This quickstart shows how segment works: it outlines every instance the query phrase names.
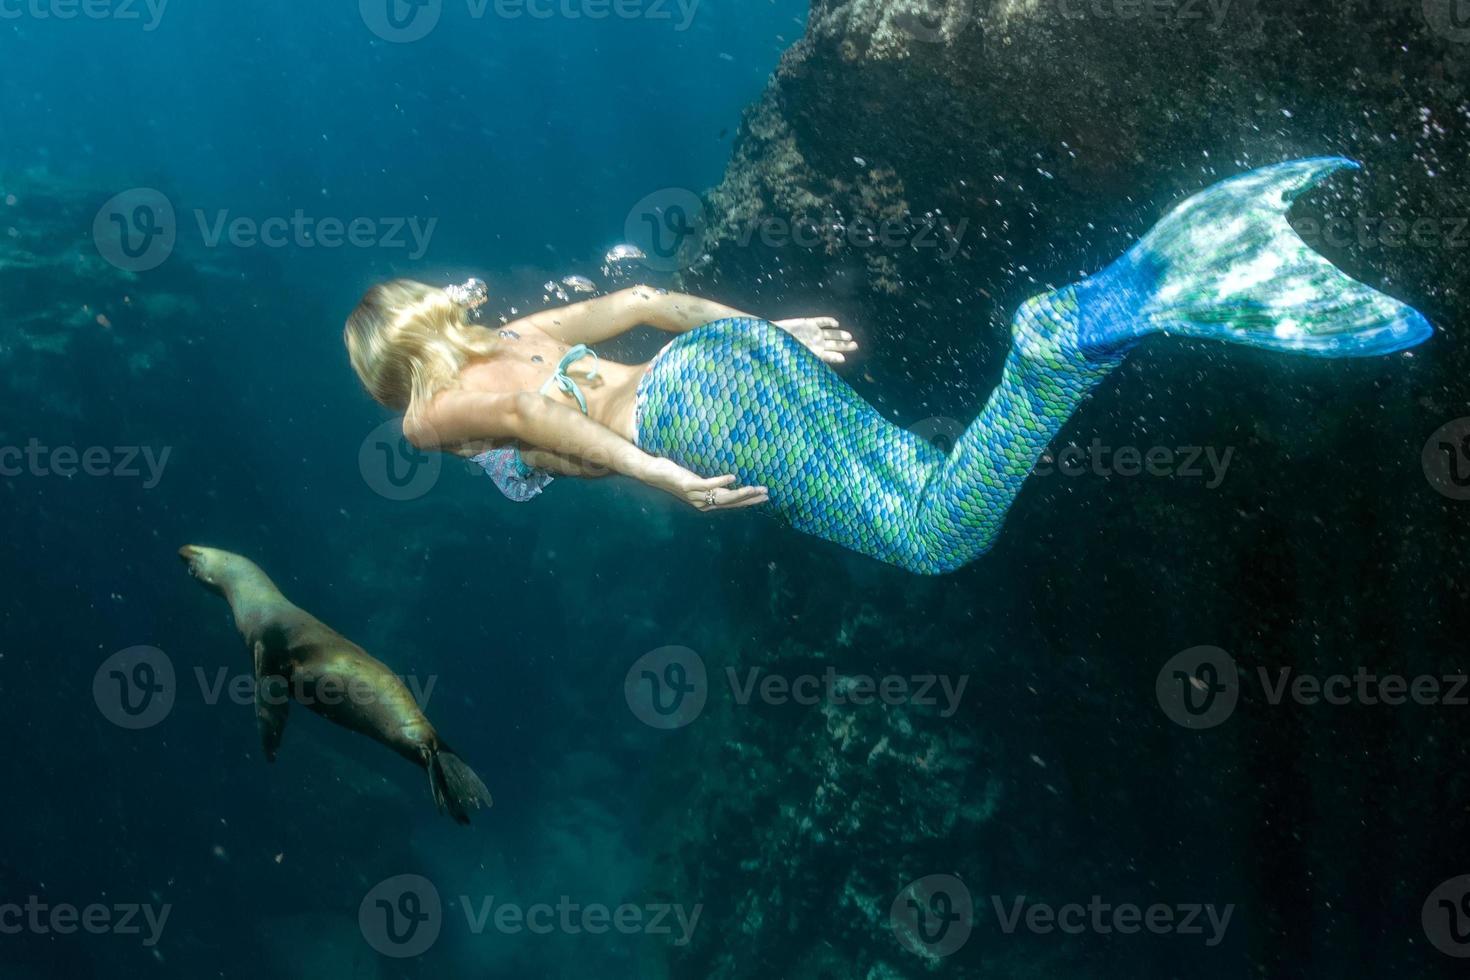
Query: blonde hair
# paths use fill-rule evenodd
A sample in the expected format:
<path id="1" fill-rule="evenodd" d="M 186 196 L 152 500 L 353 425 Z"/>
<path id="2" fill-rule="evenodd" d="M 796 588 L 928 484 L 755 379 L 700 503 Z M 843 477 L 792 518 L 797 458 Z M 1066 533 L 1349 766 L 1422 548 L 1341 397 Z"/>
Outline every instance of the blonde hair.
<path id="1" fill-rule="evenodd" d="M 470 359 L 492 355 L 496 345 L 494 336 L 486 329 L 468 323 L 466 309 L 454 301 L 445 290 L 411 280 L 399 279 L 377 285 L 368 290 L 346 323 L 344 338 L 353 368 L 369 394 L 382 405 L 414 417 L 439 391 L 456 386 L 459 372 Z"/>

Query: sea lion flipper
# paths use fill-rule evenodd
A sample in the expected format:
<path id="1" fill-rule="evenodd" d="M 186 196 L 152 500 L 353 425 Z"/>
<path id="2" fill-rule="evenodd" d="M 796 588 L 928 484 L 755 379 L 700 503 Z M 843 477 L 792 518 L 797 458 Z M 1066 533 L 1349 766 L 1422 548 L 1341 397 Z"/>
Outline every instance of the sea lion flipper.
<path id="1" fill-rule="evenodd" d="M 442 745 L 428 755 L 426 760 L 434 801 L 441 811 L 446 812 L 458 823 L 465 825 L 470 823 L 469 810 L 492 806 L 491 795 L 480 777 L 451 750 Z"/>
<path id="2" fill-rule="evenodd" d="M 279 676 L 267 676 L 262 673 L 266 649 L 264 643 L 258 640 L 254 646 L 256 713 L 263 751 L 268 762 L 274 762 L 281 742 L 289 711 L 289 699 L 284 679 Z"/>

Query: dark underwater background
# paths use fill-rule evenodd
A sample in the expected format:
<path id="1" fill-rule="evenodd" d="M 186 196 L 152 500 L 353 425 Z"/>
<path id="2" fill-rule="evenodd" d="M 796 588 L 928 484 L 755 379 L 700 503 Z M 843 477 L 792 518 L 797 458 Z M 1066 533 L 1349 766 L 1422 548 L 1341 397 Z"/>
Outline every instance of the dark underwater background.
<path id="1" fill-rule="evenodd" d="M 595 18 L 596 0 L 542 5 L 553 17 L 470 15 L 464 2 L 355 2 L 131 5 L 32 0 L 0 10 L 0 447 L 150 452 L 163 472 L 64 475 L 30 466 L 0 475 L 0 698 L 9 739 L 0 833 L 0 978 L 215 978 L 1411 978 L 1462 975 L 1470 944 L 1470 705 L 1273 703 L 1259 671 L 1455 679 L 1470 670 L 1469 493 L 1470 17 L 1462 0 L 1169 4 L 1044 0 L 702 0 L 689 15 L 652 1 Z M 1302 232 L 1343 268 L 1423 310 L 1438 333 L 1415 351 L 1364 361 L 1315 361 L 1167 339 L 1146 343 L 1064 429 L 1058 444 L 1228 451 L 1223 477 L 1053 473 L 1028 483 L 994 552 L 956 575 L 919 579 L 745 514 L 701 515 L 638 485 L 561 480 L 532 505 L 512 505 L 459 463 L 413 459 L 350 373 L 340 326 L 365 287 L 383 278 L 487 279 L 495 317 L 546 306 L 542 282 L 581 273 L 608 290 L 638 280 L 699 293 L 767 317 L 837 314 L 864 345 L 845 376 L 892 419 L 942 441 L 975 415 L 1001 371 L 1011 313 L 1024 298 L 1101 268 L 1182 197 L 1251 166 L 1325 153 L 1363 161 L 1292 212 Z M 223 603 L 191 582 L 174 553 L 186 542 L 229 548 L 257 560 L 293 600 L 431 690 L 428 715 L 496 796 L 468 830 L 435 813 L 423 775 L 380 747 L 296 710 L 277 762 L 265 764 L 249 704 L 209 697 L 198 677 L 248 676 L 249 659 Z M 960 704 L 738 703 L 726 671 L 966 680 Z M 700 909 L 691 935 L 472 930 L 465 905 L 556 903 Z M 994 908 L 1029 903 L 1232 908 L 1223 935 L 1002 927 Z M 693 649 L 709 675 L 703 713 L 673 731 L 646 725 L 624 683 L 640 658 L 672 646 Z M 1175 656 L 1207 645 L 1239 667 L 1234 714 L 1204 731 L 1171 721 L 1158 679 Z M 382 951 L 372 896 L 408 874 L 442 898 L 438 939 L 416 956 Z M 371 245 L 212 243 L 199 224 L 296 215 L 372 222 Z M 5 906 L 35 899 L 52 906 L 169 907 L 160 935 L 8 927 Z M 110 658 L 139 646 L 174 669 L 167 712 L 141 728 L 121 724 Z M 173 209 L 176 242 L 155 267 L 121 249 L 117 230 L 162 199 Z M 906 928 L 902 910 L 926 880 L 975 911 L 944 938 Z M 602 252 L 642 230 L 652 267 L 603 271 Z M 382 236 L 408 218 L 435 222 L 425 248 Z M 634 335 L 603 348 L 608 357 L 647 357 L 661 338 Z M 862 220 L 899 230 L 886 245 L 845 234 Z M 421 38 L 393 32 L 429 10 L 441 19 Z M 781 224 L 827 232 L 797 245 Z"/>

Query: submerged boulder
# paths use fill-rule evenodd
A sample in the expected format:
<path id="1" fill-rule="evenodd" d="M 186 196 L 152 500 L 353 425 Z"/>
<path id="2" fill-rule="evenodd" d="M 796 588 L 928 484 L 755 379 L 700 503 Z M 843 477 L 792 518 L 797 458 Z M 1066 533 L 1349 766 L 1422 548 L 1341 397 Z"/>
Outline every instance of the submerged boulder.
<path id="1" fill-rule="evenodd" d="M 710 924 L 676 960 L 676 976 L 952 976 L 1273 975 L 1315 970 L 1425 973 L 1417 910 L 1468 825 L 1463 813 L 1424 832 L 1400 833 L 1412 812 L 1442 814 L 1468 758 L 1444 713 L 1273 707 L 1253 682 L 1255 669 L 1331 673 L 1389 661 L 1401 672 L 1430 671 L 1470 622 L 1444 591 L 1466 556 L 1458 517 L 1418 472 L 1424 438 L 1455 415 L 1467 415 L 1463 259 L 1470 244 L 1469 39 L 1440 0 L 1347 4 L 1100 0 L 813 0 L 809 25 L 750 110 L 683 273 L 684 286 L 769 317 L 838 313 L 864 343 L 847 376 L 863 395 L 903 425 L 951 438 L 978 411 L 1005 357 L 1011 314 L 1025 298 L 1105 266 L 1181 198 L 1240 171 L 1294 157 L 1341 153 L 1366 164 L 1298 204 L 1291 218 L 1306 240 L 1354 275 L 1423 309 L 1439 330 L 1429 345 L 1389 360 L 1316 362 L 1172 340 L 1144 346 L 1062 434 L 1064 441 L 1212 449 L 1232 467 L 1217 480 L 1033 477 L 992 555 L 946 579 L 917 580 L 781 530 L 753 542 L 754 561 L 771 556 L 768 590 L 753 589 L 734 661 L 788 674 L 816 670 L 971 673 L 972 695 L 956 715 L 882 705 L 850 711 L 730 710 L 670 767 L 672 790 L 691 800 L 668 835 L 667 871 L 677 893 L 703 895 Z M 1225 943 L 1001 932 L 994 910 L 1021 895 L 1058 905 L 1100 894 L 1112 902 L 1238 902 Z M 1204 642 L 1229 647 L 1247 678 L 1236 718 L 1211 738 L 1176 727 L 1161 713 L 1153 685 L 1169 656 Z M 907 881 L 941 873 L 963 881 L 976 905 L 975 937 L 943 960 L 903 947 L 889 909 Z M 1392 784 L 1395 806 L 1370 802 Z"/>

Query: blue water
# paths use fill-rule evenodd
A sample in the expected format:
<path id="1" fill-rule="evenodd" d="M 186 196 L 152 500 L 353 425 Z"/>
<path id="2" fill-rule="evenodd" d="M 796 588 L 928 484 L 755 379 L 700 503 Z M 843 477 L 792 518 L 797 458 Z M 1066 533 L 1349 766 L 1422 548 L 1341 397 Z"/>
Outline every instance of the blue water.
<path id="1" fill-rule="evenodd" d="M 719 616 L 718 580 L 697 617 L 688 610 L 699 560 L 679 576 L 677 560 L 635 589 L 597 590 L 619 554 L 708 528 L 634 490 L 613 491 L 611 511 L 571 482 L 535 515 L 503 512 L 492 528 L 476 516 L 490 487 L 452 467 L 432 498 L 404 505 L 383 499 L 364 482 L 357 451 L 386 414 L 362 394 L 341 350 L 340 325 L 365 286 L 387 275 L 484 276 L 496 284 L 498 311 L 540 296 L 545 279 L 595 271 L 638 198 L 663 187 L 707 188 L 720 180 L 741 115 L 805 23 L 803 2 L 703 2 L 686 30 L 675 20 L 470 19 L 459 6 L 423 41 L 394 45 L 374 36 L 353 3 L 169 4 L 154 31 L 138 20 L 0 20 L 0 172 L 76 189 L 81 209 L 58 235 L 84 248 L 93 209 L 129 187 L 158 188 L 179 215 L 176 255 L 133 285 L 59 274 L 62 307 L 113 310 L 114 325 L 77 334 L 71 368 L 7 400 L 6 442 L 171 448 L 157 487 L 142 479 L 9 481 L 2 688 L 27 751 L 22 806 L 5 807 L 0 891 L 62 903 L 172 905 L 161 938 L 23 933 L 0 940 L 0 975 L 11 977 L 639 976 L 639 937 L 475 937 L 454 898 L 617 904 L 650 899 L 643 778 L 660 749 L 652 731 L 629 723 L 620 685 L 632 652 L 684 641 L 701 616 Z M 372 745 L 297 711 L 275 766 L 262 761 L 249 704 L 208 703 L 194 671 L 244 673 L 250 663 L 222 604 L 190 582 L 172 552 L 191 540 L 233 548 L 262 562 L 292 598 L 405 672 L 437 679 L 429 713 L 495 793 L 496 809 L 466 832 L 435 813 L 423 775 Z M 362 941 L 357 908 L 374 883 L 407 871 L 429 876 L 455 906 L 431 958 L 381 959 Z M 437 221 L 428 248 L 212 245 L 199 223 L 295 215 Z M 108 654 L 143 643 L 167 652 L 184 692 L 164 723 L 125 733 L 96 714 L 91 676 Z M 156 311 L 124 324 L 146 295 L 175 292 L 200 301 L 184 316 Z M 600 530 L 644 519 L 649 527 L 590 551 L 582 546 Z M 39 666 L 38 651 L 59 673 L 24 696 Z"/>
<path id="2" fill-rule="evenodd" d="M 41 163 L 122 186 L 166 184 L 181 206 L 259 217 L 305 210 L 311 217 L 420 214 L 441 219 L 429 263 L 508 267 L 586 259 L 619 237 L 629 206 L 651 190 L 669 186 L 709 187 L 722 173 L 741 110 L 758 95 L 781 53 L 804 29 L 805 3 L 764 1 L 750 4 L 700 2 L 687 18 L 674 3 L 646 7 L 667 17 L 551 18 L 472 16 L 466 2 L 447 3 L 438 27 L 417 43 L 386 43 L 370 31 L 353 3 L 213 5 L 166 4 L 157 22 L 141 3 L 125 9 L 139 19 L 17 19 L 5 24 L 5 72 L 0 78 L 0 165 L 9 170 Z M 383 272 L 351 254 L 349 264 L 364 279 Z"/>
<path id="3" fill-rule="evenodd" d="M 639 17 L 472 16 L 470 0 L 98 4 L 71 18 L 67 0 L 0 0 L 0 715 L 7 735 L 0 826 L 0 978 L 471 978 L 487 980 L 1030 978 L 1425 977 L 1457 966 L 1420 916 L 1430 893 L 1465 894 L 1465 708 L 1270 703 L 1256 670 L 1463 678 L 1470 452 L 1464 335 L 1466 40 L 1462 9 L 1431 0 L 1439 32 L 1425 32 L 1413 4 L 1225 21 L 1233 57 L 1110 17 L 1111 4 L 998 4 L 1022 25 L 1010 46 L 998 21 L 975 19 L 953 66 L 929 49 L 878 68 L 834 44 L 802 60 L 808 4 L 794 0 L 701 0 L 688 19 L 677 3 L 647 0 Z M 902 250 L 903 291 L 874 289 L 874 252 L 726 247 L 700 289 L 765 316 L 840 313 L 865 345 L 846 378 L 888 414 L 943 443 L 982 405 L 1004 361 L 1010 313 L 1027 295 L 1101 269 L 1183 196 L 1240 170 L 1288 157 L 1348 153 L 1368 166 L 1315 194 L 1294 216 L 1372 232 L 1324 243 L 1335 262 L 1426 311 L 1438 333 L 1416 351 L 1365 361 L 1306 361 L 1204 343 L 1146 342 L 1068 425 L 1064 445 L 1201 450 L 1196 476 L 1044 475 L 1029 482 L 991 556 L 943 579 L 914 577 L 746 515 L 701 515 L 631 481 L 560 481 L 532 505 L 511 505 L 460 460 L 412 460 L 347 365 L 341 325 L 367 286 L 391 276 L 490 283 L 489 322 L 550 304 L 541 284 L 572 274 L 594 277 L 649 193 L 714 187 L 783 55 L 794 67 L 781 83 L 817 192 L 887 215 L 954 202 L 962 250 Z M 225 605 L 187 576 L 176 551 L 187 543 L 227 547 L 259 562 L 290 598 L 418 684 L 433 723 L 496 797 L 467 830 L 435 812 L 425 774 L 368 740 L 293 708 L 277 762 L 265 762 L 248 687 L 251 661 Z M 968 685 L 958 712 L 737 702 L 722 692 L 726 669 L 806 676 L 943 674 Z M 1096 893 L 1115 903 L 1216 903 L 1236 910 L 1224 939 L 996 930 L 991 902 L 1085 903 Z M 1173 723 L 1155 687 L 1170 657 L 1203 644 L 1227 649 L 1245 677 L 1236 714 L 1212 734 Z M 906 882 L 962 880 L 985 927 L 939 963 L 899 939 Z M 645 659 L 688 649 L 714 679 L 703 714 L 671 732 L 649 723 L 624 687 Z M 155 267 L 136 270 L 107 243 L 116 201 L 149 200 L 173 212 L 178 238 Z M 672 914 L 661 932 L 496 926 L 495 912 L 568 905 Z M 99 911 L 105 929 L 26 919 L 31 904 Z M 141 647 L 141 662 L 172 670 L 168 701 L 126 686 L 160 678 L 115 666 Z M 663 337 L 627 336 L 599 349 L 621 361 L 649 356 Z M 439 929 L 422 950 L 382 932 L 423 917 Z M 1428 245 L 1387 242 L 1385 221 L 1435 228 Z M 93 477 L 57 452 L 95 453 L 107 464 Z M 366 237 L 332 244 L 355 221 Z"/>

